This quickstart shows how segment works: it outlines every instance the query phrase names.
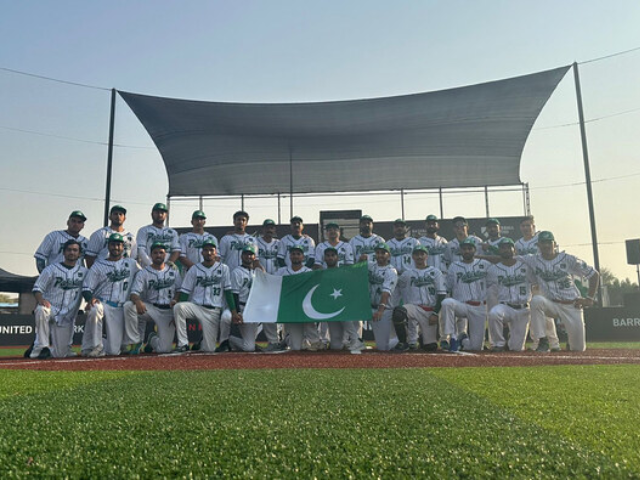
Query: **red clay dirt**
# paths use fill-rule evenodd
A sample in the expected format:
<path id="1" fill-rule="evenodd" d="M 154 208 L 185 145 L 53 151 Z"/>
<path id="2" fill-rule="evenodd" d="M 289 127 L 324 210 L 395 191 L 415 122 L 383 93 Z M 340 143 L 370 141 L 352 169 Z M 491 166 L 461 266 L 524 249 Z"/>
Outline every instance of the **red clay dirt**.
<path id="1" fill-rule="evenodd" d="M 36 360 L 13 357 L 0 358 L 0 369 L 22 369 L 47 371 L 136 370 L 200 370 L 223 369 L 276 369 L 299 368 L 415 368 L 438 367 L 495 367 L 573 365 L 626 364 L 640 364 L 640 349 L 599 349 L 582 352 L 569 352 L 539 353 L 533 352 L 475 353 L 390 353 L 367 351 L 360 354 L 352 354 L 348 352 L 288 352 L 275 354 L 231 353 L 208 354 L 199 352 L 165 355 L 146 354 L 135 356 L 104 357 L 95 359 L 83 358 Z"/>

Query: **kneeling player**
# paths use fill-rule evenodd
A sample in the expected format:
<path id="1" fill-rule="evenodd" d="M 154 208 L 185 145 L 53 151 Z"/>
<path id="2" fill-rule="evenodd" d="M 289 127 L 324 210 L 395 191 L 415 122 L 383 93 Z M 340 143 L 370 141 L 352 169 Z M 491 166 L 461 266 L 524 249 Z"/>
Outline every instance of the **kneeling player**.
<path id="1" fill-rule="evenodd" d="M 392 317 L 393 307 L 391 304 L 391 296 L 397 284 L 397 273 L 394 267 L 389 265 L 390 257 L 390 249 L 386 243 L 382 243 L 375 246 L 375 251 L 376 263 L 369 263 L 369 286 L 370 298 L 372 309 L 372 327 L 377 349 L 383 351 L 388 351 L 392 346 L 390 341 L 392 330 Z"/>
<path id="2" fill-rule="evenodd" d="M 443 273 L 436 268 L 427 266 L 428 251 L 426 247 L 419 245 L 413 249 L 412 256 L 414 266 L 405 270 L 398 280 L 398 286 L 404 305 L 394 308 L 393 318 L 394 326 L 400 343 L 393 350 L 404 351 L 410 349 L 407 340 L 407 323 L 413 321 L 417 322 L 421 329 L 424 349 L 428 351 L 435 351 L 437 347 L 437 338 L 438 314 L 446 294 Z"/>
<path id="3" fill-rule="evenodd" d="M 231 288 L 237 307 L 237 313 L 232 314 L 232 322 L 239 325 L 240 331 L 242 338 L 230 335 L 229 340 L 230 346 L 235 350 L 239 350 L 247 352 L 254 352 L 256 348 L 255 340 L 257 335 L 258 323 L 243 323 L 242 312 L 248 299 L 255 275 L 254 263 L 255 265 L 256 250 L 253 245 L 245 245 L 242 251 L 241 260 L 242 264 L 236 268 L 231 273 Z"/>

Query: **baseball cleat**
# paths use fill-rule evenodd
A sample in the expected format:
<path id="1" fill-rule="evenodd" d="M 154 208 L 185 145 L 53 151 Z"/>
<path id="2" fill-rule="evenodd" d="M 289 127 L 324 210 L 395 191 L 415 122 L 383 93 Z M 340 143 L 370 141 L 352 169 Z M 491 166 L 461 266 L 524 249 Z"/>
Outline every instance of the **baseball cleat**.
<path id="1" fill-rule="evenodd" d="M 491 348 L 491 352 L 496 353 L 500 352 L 504 352 L 505 351 L 505 347 L 503 346 L 495 346 Z"/>
<path id="2" fill-rule="evenodd" d="M 280 343 L 269 343 L 265 349 L 263 350 L 266 352 L 277 352 L 285 350 Z"/>
<path id="3" fill-rule="evenodd" d="M 350 351 L 362 351 L 366 349 L 366 345 L 360 339 L 356 339 L 356 340 L 350 343 L 348 347 L 349 352 Z"/>
<path id="4" fill-rule="evenodd" d="M 228 352 L 232 351 L 228 340 L 224 340 L 224 341 L 220 343 L 220 345 L 216 348 L 214 352 L 217 353 L 221 353 Z"/>
<path id="5" fill-rule="evenodd" d="M 129 346 L 129 354 L 132 355 L 138 355 L 140 352 L 142 345 L 142 344 L 140 341 L 139 343 L 133 344 Z"/>
<path id="6" fill-rule="evenodd" d="M 561 351 L 561 349 L 559 345 L 558 346 L 554 346 L 550 347 L 550 351 L 553 352 L 557 352 Z"/>
<path id="7" fill-rule="evenodd" d="M 39 354 L 37 358 L 40 359 L 47 359 L 52 358 L 52 354 L 49 348 L 48 347 L 44 347 Z"/>
<path id="8" fill-rule="evenodd" d="M 155 332 L 151 332 L 147 338 L 147 342 L 143 349 L 144 353 L 151 353 L 154 351 L 151 340 L 155 337 L 157 337 L 157 335 Z"/>
<path id="9" fill-rule="evenodd" d="M 105 353 L 102 345 L 99 345 L 92 350 L 88 352 L 86 356 L 92 358 L 102 357 L 105 356 Z"/>
<path id="10" fill-rule="evenodd" d="M 423 351 L 432 352 L 438 351 L 437 350 L 438 346 L 438 344 L 434 342 L 435 343 L 428 343 L 423 345 L 422 348 Z"/>
<path id="11" fill-rule="evenodd" d="M 410 343 L 408 344 L 409 350 L 415 351 L 419 350 L 420 346 L 419 347 L 418 343 Z"/>
<path id="12" fill-rule="evenodd" d="M 197 341 L 196 343 L 195 341 L 191 347 L 192 352 L 193 351 L 197 351 L 201 350 L 201 341 Z"/>
<path id="13" fill-rule="evenodd" d="M 189 351 L 189 345 L 187 344 L 188 345 L 176 346 L 172 351 L 172 353 L 184 353 Z"/>
<path id="14" fill-rule="evenodd" d="M 467 333 L 461 333 L 458 339 L 458 348 L 459 350 L 463 350 L 468 347 L 469 342 Z"/>
<path id="15" fill-rule="evenodd" d="M 400 353 L 408 351 L 410 349 L 409 345 L 405 343 L 399 342 L 391 351 L 391 352 Z"/>
<path id="16" fill-rule="evenodd" d="M 549 352 L 549 343 L 547 338 L 543 337 L 542 339 L 541 337 L 538 343 L 538 347 L 536 348 L 536 352 Z"/>
<path id="17" fill-rule="evenodd" d="M 24 353 L 23 356 L 25 358 L 30 358 L 30 356 L 32 352 L 34 345 L 34 343 L 32 343 Z"/>
<path id="18" fill-rule="evenodd" d="M 450 349 L 450 345 L 448 341 L 444 340 L 440 342 L 440 346 L 441 350 L 445 351 L 449 351 Z"/>
<path id="19" fill-rule="evenodd" d="M 451 338 L 450 341 L 449 351 L 452 352 L 456 352 L 459 350 L 459 346 L 458 341 L 456 338 Z"/>

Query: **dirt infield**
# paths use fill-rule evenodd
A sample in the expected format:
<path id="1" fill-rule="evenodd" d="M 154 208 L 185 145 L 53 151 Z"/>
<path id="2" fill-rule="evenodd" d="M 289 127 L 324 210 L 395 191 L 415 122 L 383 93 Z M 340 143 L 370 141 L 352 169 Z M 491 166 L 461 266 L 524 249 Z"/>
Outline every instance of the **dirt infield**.
<path id="1" fill-rule="evenodd" d="M 414 368 L 437 367 L 499 367 L 522 366 L 577 365 L 621 364 L 640 364 L 640 350 L 615 349 L 607 350 L 602 349 L 583 352 L 557 352 L 551 353 L 517 352 L 492 353 L 488 352 L 474 353 L 461 352 L 457 353 L 387 353 L 372 351 L 366 351 L 360 354 L 352 354 L 348 352 L 288 352 L 273 354 L 234 353 L 204 353 L 196 352 L 183 354 L 124 356 L 93 359 L 77 358 L 38 360 L 10 357 L 0 359 L 0 369 L 21 369 L 51 371 L 132 370 L 198 370 L 221 369 L 276 369 L 299 368 Z"/>

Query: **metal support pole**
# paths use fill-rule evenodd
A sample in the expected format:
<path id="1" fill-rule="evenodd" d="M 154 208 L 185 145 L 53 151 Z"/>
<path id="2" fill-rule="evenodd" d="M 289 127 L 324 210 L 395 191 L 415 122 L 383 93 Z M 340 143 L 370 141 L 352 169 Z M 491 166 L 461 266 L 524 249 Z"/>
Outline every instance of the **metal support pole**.
<path id="1" fill-rule="evenodd" d="M 488 218 L 490 217 L 489 200 L 488 190 L 488 186 L 485 186 L 485 195 L 486 213 L 486 217 Z"/>
<path id="2" fill-rule="evenodd" d="M 600 269 L 599 254 L 597 235 L 594 206 L 593 201 L 592 184 L 591 179 L 585 126 L 580 82 L 578 69 L 578 65 L 575 61 L 573 65 L 576 93 L 579 119 L 581 138 L 585 175 L 591 232 L 594 261 L 594 267 L 599 273 Z M 602 294 L 601 285 L 599 285 L 598 292 L 598 303 L 602 306 Z"/>
<path id="3" fill-rule="evenodd" d="M 281 194 L 279 193 L 277 194 L 278 206 L 278 223 L 280 226 L 281 222 Z"/>
<path id="4" fill-rule="evenodd" d="M 166 222 L 166 226 L 168 227 L 170 223 L 170 214 L 171 210 L 170 209 L 171 202 L 171 198 L 168 194 L 167 196 L 166 205 L 167 205 L 167 209 L 169 210 L 167 213 Z"/>
<path id="5" fill-rule="evenodd" d="M 245 208 L 244 207 L 244 194 L 241 194 L 241 209 L 243 212 Z"/>
<path id="6" fill-rule="evenodd" d="M 528 181 L 526 184 L 526 213 L 527 215 L 531 215 L 531 206 L 530 191 L 530 187 Z"/>
<path id="7" fill-rule="evenodd" d="M 292 218 L 294 214 L 293 213 L 293 203 L 294 205 L 293 198 L 293 166 L 292 151 L 290 145 L 289 148 L 289 163 L 290 185 L 290 218 Z"/>
<path id="8" fill-rule="evenodd" d="M 115 122 L 116 89 L 112 89 L 111 92 L 110 118 L 109 127 L 108 153 L 107 164 L 107 169 L 106 188 L 105 197 L 104 220 L 104 226 L 108 226 L 109 222 L 110 197 L 111 191 L 112 168 L 113 158 L 113 146 Z"/>
<path id="9" fill-rule="evenodd" d="M 439 194 L 440 212 L 440 219 L 442 219 L 444 218 L 443 199 L 443 191 L 442 187 L 439 187 Z"/>
<path id="10" fill-rule="evenodd" d="M 203 208 L 203 196 L 201 196 L 203 195 L 199 196 L 199 208 L 202 212 Z"/>
<path id="11" fill-rule="evenodd" d="M 404 195 L 404 189 L 402 189 L 400 190 L 401 208 L 401 218 L 404 219 L 405 219 L 405 214 Z"/>

